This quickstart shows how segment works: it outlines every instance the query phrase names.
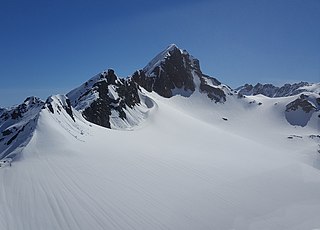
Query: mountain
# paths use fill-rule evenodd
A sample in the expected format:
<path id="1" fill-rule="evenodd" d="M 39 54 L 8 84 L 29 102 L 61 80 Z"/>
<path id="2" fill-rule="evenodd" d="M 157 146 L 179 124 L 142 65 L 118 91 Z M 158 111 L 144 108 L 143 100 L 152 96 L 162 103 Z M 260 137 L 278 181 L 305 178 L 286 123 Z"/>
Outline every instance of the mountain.
<path id="1" fill-rule="evenodd" d="M 70 100 L 72 105 L 76 110 L 80 111 L 85 119 L 93 123 L 107 128 L 118 129 L 131 129 L 146 119 L 150 105 L 149 99 L 142 94 L 140 87 L 150 92 L 155 92 L 161 96 L 168 98 L 178 95 L 188 97 L 196 91 L 201 92 L 215 102 L 222 103 L 226 101 L 226 94 L 231 94 L 231 88 L 221 84 L 217 79 L 203 74 L 198 60 L 189 55 L 187 51 L 182 51 L 175 45 L 171 45 L 159 54 L 144 68 L 135 72 L 131 77 L 124 79 L 116 76 L 115 71 L 111 69 L 98 74 L 77 88 L 68 93 L 67 96 Z"/>
<path id="2" fill-rule="evenodd" d="M 230 93 L 230 88 L 221 84 L 217 79 L 203 74 L 200 68 L 199 60 L 191 56 L 186 50 L 182 50 L 173 44 L 159 54 L 144 68 L 135 72 L 132 76 L 132 80 L 145 89 L 150 92 L 154 91 L 161 96 L 168 98 L 177 95 L 188 97 L 195 91 L 197 90 L 207 95 L 208 97 L 216 102 L 224 102 L 226 99 L 226 93 Z"/>
<path id="3" fill-rule="evenodd" d="M 0 114 L 0 159 L 9 156 L 13 158 L 17 156 L 17 152 L 21 151 L 20 149 L 24 147 L 26 142 L 30 139 L 35 128 L 37 121 L 39 113 L 44 104 L 39 98 L 33 97 L 29 97 L 21 104 L 13 108 L 7 110 L 3 110 Z"/>
<path id="4" fill-rule="evenodd" d="M 296 89 L 304 92 L 280 97 L 268 97 L 262 94 L 244 94 L 232 89 L 215 78 L 202 73 L 199 61 L 184 50 L 179 49 L 176 45 L 170 45 L 143 68 L 135 72 L 129 78 L 119 78 L 114 70 L 108 69 L 91 78 L 65 95 L 52 95 L 44 101 L 35 97 L 29 97 L 20 105 L 0 110 L 0 229 L 27 230 L 50 229 L 239 229 L 313 229 L 320 226 L 318 215 L 320 211 L 320 165 L 319 161 L 320 143 L 320 105 L 319 84 L 306 84 Z M 6 162 L 13 159 L 11 166 Z"/>
<path id="5" fill-rule="evenodd" d="M 107 128 L 122 129 L 129 129 L 138 124 L 146 117 L 148 109 L 148 101 L 145 101 L 139 90 L 138 85 L 131 79 L 119 79 L 113 70 L 110 69 L 95 76 L 85 83 L 84 84 L 68 93 L 67 96 L 70 100 L 72 105 L 76 110 L 80 111 L 85 119 L 93 123 Z"/>
<path id="6" fill-rule="evenodd" d="M 263 84 L 259 83 L 254 86 L 250 84 L 246 84 L 236 89 L 237 90 L 239 94 L 246 95 L 256 95 L 260 94 L 264 95 L 268 97 L 286 97 L 290 96 L 297 95 L 304 92 L 311 92 L 320 93 L 319 88 L 320 88 L 320 84 L 319 83 L 315 84 L 310 84 L 306 82 L 299 82 L 301 83 L 287 84 L 286 84 L 280 87 L 277 87 L 271 84 Z"/>
<path id="7" fill-rule="evenodd" d="M 230 100 L 229 104 L 236 102 L 233 110 L 236 114 L 238 106 L 244 107 L 248 105 L 264 107 L 260 95 L 281 100 L 274 103 L 274 107 L 281 105 L 281 110 L 287 123 L 291 125 L 304 127 L 308 125 L 315 127 L 314 116 L 320 112 L 320 83 L 314 84 L 303 82 L 292 84 L 286 84 L 280 88 L 269 84 L 258 84 L 254 86 L 247 84 L 234 90 L 213 77 L 207 75 L 202 72 L 199 61 L 185 50 L 179 49 L 176 45 L 172 44 L 153 58 L 144 68 L 136 71 L 129 78 L 119 78 L 113 69 L 109 69 L 98 74 L 65 95 L 50 96 L 45 102 L 36 97 L 29 97 L 20 105 L 7 109 L 0 108 L 0 148 L 1 152 L 0 159 L 9 156 L 15 158 L 29 141 L 37 124 L 40 113 L 45 109 L 52 113 L 66 113 L 73 122 L 78 123 L 73 115 L 76 111 L 82 122 L 86 121 L 107 128 L 121 130 L 133 130 L 147 122 L 150 113 L 155 109 L 156 105 L 153 101 L 154 96 L 150 97 L 147 93 L 153 93 L 165 98 L 180 97 L 184 98 L 199 97 L 201 101 L 208 99 L 213 103 L 218 103 L 222 106 Z"/>
<path id="8" fill-rule="evenodd" d="M 34 97 L 29 97 L 21 104 L 3 112 L 0 117 L 0 158 L 10 157 L 11 159 L 19 158 L 21 152 L 31 139 L 38 124 L 39 116 L 44 113 L 44 111 L 53 115 L 55 120 L 61 125 L 65 126 L 62 128 L 72 127 L 75 120 L 72 106 L 71 108 L 70 100 L 63 95 L 57 95 L 53 96 L 50 96 L 45 102 L 38 98 Z"/>

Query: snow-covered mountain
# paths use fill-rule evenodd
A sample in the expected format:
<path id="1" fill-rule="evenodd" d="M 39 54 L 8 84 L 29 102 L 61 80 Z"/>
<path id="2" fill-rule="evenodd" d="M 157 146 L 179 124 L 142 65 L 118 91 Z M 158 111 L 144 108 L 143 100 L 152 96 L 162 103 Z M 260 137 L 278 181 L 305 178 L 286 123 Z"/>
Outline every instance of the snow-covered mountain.
<path id="1" fill-rule="evenodd" d="M 52 119 L 63 128 L 71 132 L 72 129 L 75 129 L 74 126 L 79 126 L 78 122 L 85 119 L 81 118 L 81 115 L 79 121 L 75 121 L 74 110 L 71 106 L 70 100 L 65 95 L 56 95 L 54 96 L 50 96 L 45 102 L 38 98 L 34 97 L 29 97 L 21 104 L 10 109 L 3 111 L 0 117 L 0 158 L 9 158 L 14 159 L 19 158 L 22 151 L 31 139 L 38 124 L 39 117 L 45 113 L 48 113 L 52 115 Z"/>
<path id="2" fill-rule="evenodd" d="M 29 97 L 21 104 L 13 108 L 6 110 L 1 111 L 0 120 L 0 159 L 9 156 L 13 159 L 18 154 L 25 145 L 25 144 L 31 137 L 35 128 L 37 121 L 39 113 L 44 104 L 39 98 L 33 97 Z"/>
<path id="3" fill-rule="evenodd" d="M 226 99 L 226 93 L 230 93 L 231 89 L 226 86 L 221 84 L 217 79 L 203 74 L 200 68 L 199 60 L 191 56 L 186 50 L 182 50 L 173 44 L 159 54 L 143 69 L 135 72 L 132 77 L 133 81 L 134 81 L 145 89 L 150 92 L 154 91 L 161 96 L 168 98 L 177 95 L 188 97 L 195 91 L 200 91 L 216 102 L 224 102 Z"/>
<path id="4" fill-rule="evenodd" d="M 320 226 L 318 215 L 320 211 L 320 105 L 319 84 L 300 83 L 277 89 L 267 86 L 263 90 L 243 88 L 234 90 L 214 78 L 202 73 L 199 61 L 187 52 L 171 44 L 143 68 L 124 79 L 117 76 L 114 70 L 109 69 L 98 74 L 65 95 L 49 96 L 46 102 L 34 97 L 28 98 L 20 105 L 0 110 L 0 229 L 201 229 L 314 229 Z M 14 160 L 11 167 L 6 163 L 9 158 Z"/>
<path id="5" fill-rule="evenodd" d="M 144 121 L 148 115 L 150 108 L 150 100 L 140 92 L 142 87 L 149 92 L 155 92 L 161 96 L 168 98 L 177 95 L 188 97 L 196 91 L 200 91 L 215 102 L 226 102 L 226 94 L 231 94 L 232 89 L 222 84 L 216 79 L 203 74 L 200 68 L 199 61 L 191 56 L 187 51 L 180 50 L 176 45 L 171 45 L 159 54 L 144 68 L 136 72 L 130 77 L 125 79 L 117 77 L 114 70 L 110 69 L 98 74 L 77 88 L 68 93 L 67 96 L 71 101 L 72 106 L 77 110 L 80 111 L 85 119 L 93 123 L 107 128 L 118 129 L 131 129 Z"/>
<path id="6" fill-rule="evenodd" d="M 107 128 L 120 129 L 131 129 L 143 121 L 147 117 L 150 107 L 147 98 L 139 92 L 139 86 L 131 79 L 119 79 L 115 74 L 114 70 L 110 69 L 95 76 L 85 83 L 67 94 L 67 97 L 70 98 L 72 106 L 77 110 L 80 111 L 85 119 L 93 123 Z"/>
<path id="7" fill-rule="evenodd" d="M 237 92 L 240 97 L 250 96 L 261 95 L 272 98 L 277 98 L 281 97 L 294 98 L 286 106 L 285 115 L 287 122 L 291 124 L 291 125 L 306 126 L 308 122 L 314 113 L 320 110 L 320 83 L 315 83 L 299 82 L 301 83 L 287 84 L 280 87 L 277 87 L 271 84 L 261 84 L 259 83 L 254 86 L 247 84 L 243 86 L 236 89 Z"/>
<path id="8" fill-rule="evenodd" d="M 312 84 L 305 82 L 299 82 L 301 83 L 287 84 L 286 84 L 280 87 L 275 86 L 271 84 L 263 84 L 259 83 L 254 86 L 250 84 L 246 84 L 236 89 L 239 93 L 239 94 L 246 95 L 256 95 L 260 94 L 264 95 L 268 97 L 286 97 L 296 95 L 305 92 L 309 92 L 320 93 L 320 83 Z"/>

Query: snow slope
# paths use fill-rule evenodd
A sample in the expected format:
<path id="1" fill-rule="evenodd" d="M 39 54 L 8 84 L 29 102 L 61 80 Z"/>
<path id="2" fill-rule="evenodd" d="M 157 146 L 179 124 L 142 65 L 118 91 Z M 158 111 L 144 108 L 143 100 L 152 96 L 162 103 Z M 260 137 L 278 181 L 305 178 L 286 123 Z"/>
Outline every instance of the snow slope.
<path id="1" fill-rule="evenodd" d="M 293 98 L 267 98 L 261 95 L 238 98 L 229 95 L 224 104 L 215 103 L 204 95 L 197 91 L 188 98 L 180 96 L 167 98 L 141 90 L 150 108 L 147 120 L 133 131 L 125 131 L 108 129 L 86 122 L 78 111 L 72 110 L 74 121 L 65 111 L 52 113 L 47 109 L 41 110 L 33 137 L 23 151 L 22 157 L 9 167 L 0 168 L 0 229 L 16 230 L 57 229 L 223 229 L 320 229 L 320 160 L 317 150 L 320 143 L 318 121 L 319 111 L 314 112 L 308 124 L 303 127 L 290 125 L 285 118 L 285 107 Z"/>

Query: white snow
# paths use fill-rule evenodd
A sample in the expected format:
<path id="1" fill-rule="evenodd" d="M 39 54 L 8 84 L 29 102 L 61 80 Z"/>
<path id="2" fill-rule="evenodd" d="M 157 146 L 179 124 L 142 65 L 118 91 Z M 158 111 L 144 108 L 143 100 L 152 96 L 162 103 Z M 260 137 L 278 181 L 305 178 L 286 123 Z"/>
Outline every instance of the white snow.
<path id="1" fill-rule="evenodd" d="M 152 99 L 146 97 L 142 95 L 140 97 L 140 102 L 139 106 L 134 106 L 132 109 L 128 107 L 125 109 L 126 119 L 121 119 L 118 112 L 113 109 L 110 118 L 111 129 L 124 130 L 133 130 L 139 128 L 144 125 L 145 122 L 148 118 L 150 114 L 152 114 L 154 109 L 156 109 L 156 106 L 152 100 Z"/>
<path id="2" fill-rule="evenodd" d="M 305 89 L 305 90 L 319 94 L 320 92 L 320 83 L 313 83 L 315 84 L 311 84 L 306 86 L 300 87 L 300 89 Z"/>
<path id="3" fill-rule="evenodd" d="M 146 113 L 147 119 L 133 131 L 110 130 L 86 122 L 78 112 L 74 110 L 75 123 L 65 114 L 50 113 L 46 110 L 41 111 L 33 137 L 23 151 L 22 157 L 12 163 L 12 167 L 0 167 L 0 229 L 20 230 L 61 229 L 93 230 L 106 229 L 175 229 L 220 229 L 254 230 L 315 229 L 320 228 L 320 160 L 317 150 L 320 140 L 309 136 L 319 134 L 316 111 L 306 127 L 295 127 L 286 122 L 284 109 L 293 98 L 268 98 L 260 95 L 238 99 L 229 95 L 225 104 L 215 103 L 197 91 L 188 98 L 177 96 L 167 99 L 146 91 L 142 99 L 146 107 L 136 113 Z M 137 117 L 132 111 L 125 114 L 133 120 Z M 290 135 L 302 136 L 300 138 L 288 139 Z"/>
<path id="4" fill-rule="evenodd" d="M 67 94 L 67 96 L 71 101 L 73 105 L 75 104 L 77 105 L 75 109 L 80 111 L 83 110 L 89 106 L 92 102 L 92 101 L 96 100 L 99 96 L 98 92 L 95 91 L 91 92 L 87 95 L 86 92 L 91 91 L 92 91 L 93 87 L 93 86 L 100 78 L 101 73 L 96 75 L 89 80 L 87 82 L 76 88 Z M 82 98 L 78 103 L 74 103 L 76 102 L 74 101 L 79 99 L 81 95 L 85 95 L 85 99 Z"/>

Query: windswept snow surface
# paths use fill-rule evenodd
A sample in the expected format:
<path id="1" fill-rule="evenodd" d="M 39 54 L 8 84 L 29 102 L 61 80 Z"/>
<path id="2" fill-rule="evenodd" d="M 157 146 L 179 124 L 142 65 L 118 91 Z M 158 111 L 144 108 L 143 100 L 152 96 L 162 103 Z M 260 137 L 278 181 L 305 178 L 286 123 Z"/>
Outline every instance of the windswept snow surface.
<path id="1" fill-rule="evenodd" d="M 320 229 L 320 161 L 317 149 L 319 142 L 316 114 L 315 112 L 307 127 L 294 127 L 286 122 L 283 109 L 288 102 L 278 99 L 272 99 L 261 96 L 249 97 L 243 99 L 229 98 L 225 104 L 217 104 L 199 93 L 195 93 L 188 98 L 178 96 L 166 99 L 152 93 L 147 93 L 152 99 L 147 100 L 150 109 L 147 121 L 133 131 L 123 131 L 106 129 L 84 121 L 75 113 L 77 127 L 70 133 L 64 120 L 46 110 L 41 111 L 33 137 L 25 149 L 20 160 L 13 162 L 12 167 L 0 167 L 0 229 L 16 230 L 59 229 L 125 229 L 171 229 L 175 230 L 214 229 L 266 230 L 275 229 Z"/>

